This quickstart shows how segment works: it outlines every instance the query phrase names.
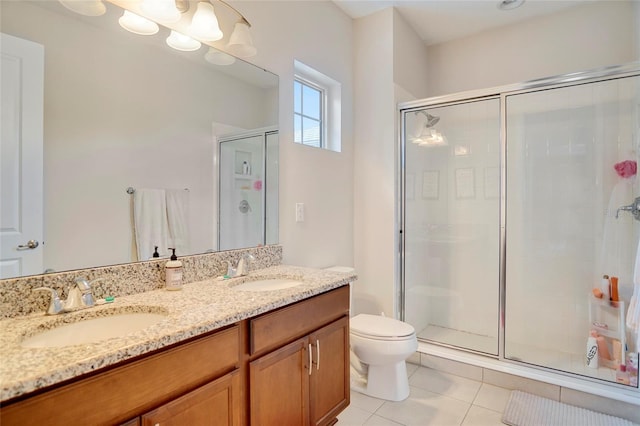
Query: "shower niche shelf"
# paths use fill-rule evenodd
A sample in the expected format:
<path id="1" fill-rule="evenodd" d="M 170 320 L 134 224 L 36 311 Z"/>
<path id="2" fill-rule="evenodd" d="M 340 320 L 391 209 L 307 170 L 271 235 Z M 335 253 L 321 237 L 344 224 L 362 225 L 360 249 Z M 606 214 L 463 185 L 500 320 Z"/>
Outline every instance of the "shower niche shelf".
<path id="1" fill-rule="evenodd" d="M 626 334 L 625 333 L 625 303 L 622 301 L 615 302 L 602 299 L 598 299 L 590 295 L 589 298 L 589 324 L 590 330 L 595 330 L 599 336 L 604 336 L 611 355 L 614 359 L 609 360 L 599 356 L 599 362 L 600 366 L 613 369 L 617 369 L 621 363 L 625 363 Z M 616 340 L 620 344 L 619 351 L 614 348 L 617 346 Z"/>

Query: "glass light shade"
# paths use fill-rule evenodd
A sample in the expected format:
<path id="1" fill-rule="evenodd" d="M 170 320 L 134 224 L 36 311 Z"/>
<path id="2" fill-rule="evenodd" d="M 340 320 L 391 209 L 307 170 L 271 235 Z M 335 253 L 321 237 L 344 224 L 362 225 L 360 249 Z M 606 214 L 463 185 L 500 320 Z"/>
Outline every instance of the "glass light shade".
<path id="1" fill-rule="evenodd" d="M 181 17 L 181 13 L 176 7 L 175 0 L 143 0 L 141 4 L 141 10 L 153 20 L 166 23 L 174 23 L 179 21 Z"/>
<path id="2" fill-rule="evenodd" d="M 106 7 L 102 0 L 58 0 L 65 8 L 82 15 L 89 16 L 98 16 L 103 15 L 106 11 Z"/>
<path id="3" fill-rule="evenodd" d="M 218 51 L 217 49 L 210 47 L 208 51 L 204 56 L 205 60 L 213 64 L 218 65 L 230 65 L 236 62 L 236 58 L 224 52 Z"/>
<path id="4" fill-rule="evenodd" d="M 197 5 L 197 9 L 192 19 L 192 22 L 188 31 L 194 36 L 205 41 L 213 41 L 220 40 L 223 36 L 223 34 L 219 27 L 219 24 L 212 4 L 207 2 L 199 2 Z"/>
<path id="5" fill-rule="evenodd" d="M 249 27 L 247 23 L 241 21 L 236 23 L 234 27 L 234 30 L 231 35 L 227 48 L 232 54 L 242 58 L 250 57 L 256 55 L 257 50 L 253 45 L 252 39 L 249 31 Z"/>
<path id="6" fill-rule="evenodd" d="M 167 44 L 171 47 L 177 50 L 186 51 L 193 51 L 198 50 L 201 46 L 200 42 L 178 32 L 172 30 L 170 36 L 166 40 Z"/>
<path id="7" fill-rule="evenodd" d="M 448 145 L 447 139 L 438 131 L 432 128 L 430 128 L 424 133 L 420 136 L 420 142 L 418 142 L 419 146 L 443 146 Z"/>
<path id="8" fill-rule="evenodd" d="M 151 35 L 155 34 L 159 31 L 159 27 L 156 23 L 145 18 L 135 14 L 129 11 L 125 10 L 123 15 L 119 19 L 119 23 L 121 27 L 133 33 L 141 35 Z"/>

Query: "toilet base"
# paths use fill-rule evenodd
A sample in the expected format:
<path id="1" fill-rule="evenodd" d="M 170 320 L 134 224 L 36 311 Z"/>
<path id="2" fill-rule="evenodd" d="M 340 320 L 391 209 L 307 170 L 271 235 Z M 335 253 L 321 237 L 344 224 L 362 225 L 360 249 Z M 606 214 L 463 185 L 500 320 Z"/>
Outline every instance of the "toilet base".
<path id="1" fill-rule="evenodd" d="M 405 360 L 397 363 L 389 365 L 369 365 L 366 382 L 359 380 L 351 379 L 351 389 L 363 394 L 377 398 L 392 401 L 401 401 L 406 399 L 410 393 Z"/>

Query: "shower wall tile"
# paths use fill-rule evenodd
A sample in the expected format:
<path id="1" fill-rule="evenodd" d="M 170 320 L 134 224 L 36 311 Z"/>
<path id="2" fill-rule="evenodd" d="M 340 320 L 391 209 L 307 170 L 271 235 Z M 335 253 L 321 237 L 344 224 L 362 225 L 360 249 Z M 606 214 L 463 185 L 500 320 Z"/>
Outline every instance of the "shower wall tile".
<path id="1" fill-rule="evenodd" d="M 635 405 L 602 397 L 587 393 L 566 388 L 562 388 L 560 401 L 564 403 L 607 414 L 627 419 L 633 422 L 640 424 L 640 408 Z"/>
<path id="2" fill-rule="evenodd" d="M 558 401 L 560 400 L 560 386 L 550 384 L 497 371 L 485 368 L 483 374 L 483 382 L 486 383 L 504 388 L 523 391 L 546 398 Z"/>
<path id="3" fill-rule="evenodd" d="M 420 364 L 423 366 L 449 373 L 455 375 L 478 381 L 482 381 L 483 377 L 483 371 L 482 367 L 479 367 L 468 364 L 422 353 Z"/>

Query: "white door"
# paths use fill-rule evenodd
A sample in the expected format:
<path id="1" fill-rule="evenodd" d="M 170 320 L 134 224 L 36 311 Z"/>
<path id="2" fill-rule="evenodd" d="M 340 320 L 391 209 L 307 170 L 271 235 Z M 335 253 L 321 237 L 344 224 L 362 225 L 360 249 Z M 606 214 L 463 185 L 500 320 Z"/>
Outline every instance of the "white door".
<path id="1" fill-rule="evenodd" d="M 43 96 L 44 74 L 44 46 L 5 34 L 0 34 L 1 65 L 0 74 L 1 81 L 0 164 L 0 278 L 6 278 L 43 273 Z"/>

